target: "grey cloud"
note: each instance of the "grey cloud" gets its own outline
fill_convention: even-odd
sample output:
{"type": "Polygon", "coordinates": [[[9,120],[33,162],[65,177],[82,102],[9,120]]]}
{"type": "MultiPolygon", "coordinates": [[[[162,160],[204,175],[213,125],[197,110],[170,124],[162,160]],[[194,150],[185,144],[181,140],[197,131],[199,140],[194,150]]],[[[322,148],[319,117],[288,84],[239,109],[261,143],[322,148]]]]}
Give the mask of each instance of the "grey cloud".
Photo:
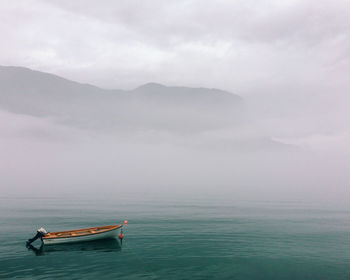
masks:
{"type": "MultiPolygon", "coordinates": [[[[309,71],[316,70],[319,65],[315,61],[322,63],[334,60],[338,51],[343,52],[343,47],[349,40],[348,36],[349,12],[346,1],[338,1],[290,1],[286,2],[274,1],[242,1],[236,2],[170,1],[102,1],[97,4],[93,1],[32,1],[25,8],[15,1],[3,1],[0,7],[2,16],[1,24],[6,43],[2,48],[1,64],[20,64],[60,74],[72,75],[78,79],[109,86],[137,86],[131,77],[137,73],[137,79],[145,81],[145,77],[149,76],[162,82],[169,81],[180,84],[182,78],[178,76],[172,80],[168,68],[173,68],[175,72],[181,71],[192,78],[185,82],[191,85],[198,85],[209,78],[203,72],[200,80],[193,78],[194,72],[209,64],[218,72],[230,70],[247,83],[247,78],[240,72],[249,71],[260,82],[264,77],[256,73],[256,66],[260,64],[264,72],[275,76],[274,69],[281,69],[273,61],[282,61],[289,64],[294,60],[299,60],[298,65],[304,68],[302,61],[308,61],[309,71]],[[115,71],[115,78],[104,79],[101,74],[108,75],[107,71],[115,71]],[[179,70],[178,62],[183,64],[179,70]],[[264,58],[268,58],[271,62],[266,62],[264,58]],[[91,68],[96,70],[90,74],[91,68]],[[164,70],[166,75],[160,75],[164,70]],[[128,76],[123,75],[126,71],[128,76]]],[[[226,82],[225,87],[230,90],[235,90],[235,84],[226,82]]],[[[212,82],[215,87],[224,81],[220,79],[212,82]]],[[[291,74],[296,71],[292,66],[291,74]]]]}
{"type": "Polygon", "coordinates": [[[166,1],[118,1],[117,5],[114,1],[104,1],[102,5],[95,5],[93,1],[52,1],[51,3],[64,10],[84,16],[93,17],[99,21],[124,25],[126,29],[136,32],[144,39],[151,35],[150,39],[162,41],[167,38],[170,40],[177,37],[181,39],[192,40],[215,38],[219,38],[232,41],[232,36],[250,40],[275,41],[291,38],[315,41],[319,41],[347,33],[348,27],[349,10],[347,1],[339,1],[290,1],[286,2],[274,1],[237,1],[233,2],[223,1],[208,2],[198,1],[178,1],[174,2],[166,1]]]}
{"type": "MultiPolygon", "coordinates": [[[[95,169],[107,176],[96,178],[106,182],[116,180],[111,166],[117,165],[123,182],[142,184],[135,176],[131,176],[134,182],[128,182],[129,175],[141,174],[144,181],[157,184],[157,174],[150,175],[145,172],[158,168],[181,185],[190,182],[215,184],[218,177],[224,185],[237,179],[244,187],[257,184],[261,179],[276,186],[290,179],[290,185],[305,180],[313,184],[330,184],[336,176],[346,188],[349,178],[343,171],[349,163],[342,153],[349,151],[349,79],[350,11],[348,1],[342,0],[240,1],[159,1],[28,0],[25,5],[19,0],[1,0],[0,5],[0,65],[18,65],[55,74],[79,82],[92,84],[104,88],[129,90],[149,82],[156,82],[170,86],[182,86],[220,88],[243,96],[248,109],[249,122],[236,129],[220,129],[187,137],[156,131],[148,133],[100,135],[63,126],[51,121],[25,117],[19,122],[19,130],[12,129],[17,117],[0,113],[2,145],[0,149],[9,163],[0,172],[3,177],[11,172],[13,161],[10,153],[15,153],[22,170],[30,179],[35,169],[26,170],[32,159],[38,156],[36,162],[43,174],[49,174],[45,180],[49,184],[56,168],[65,170],[59,180],[66,184],[75,183],[84,184],[84,178],[72,172],[82,164],[84,173],[92,174],[95,169]],[[294,149],[288,154],[238,154],[230,147],[234,139],[243,147],[253,136],[269,145],[271,139],[317,151],[317,156],[313,157],[307,152],[299,158],[294,149]],[[75,150],[65,156],[65,151],[72,148],[66,141],[88,141],[83,146],[72,144],[75,150]],[[107,155],[100,167],[95,165],[101,158],[100,151],[107,155]],[[173,169],[178,169],[185,174],[184,179],[179,179],[173,169]],[[133,161],[139,154],[141,159],[132,173],[133,161]],[[169,158],[174,161],[174,165],[162,166],[169,158]],[[317,177],[320,173],[328,179],[323,181],[317,177]],[[71,160],[73,164],[65,166],[66,159],[71,160]],[[214,152],[216,145],[223,149],[214,152]],[[75,135],[72,140],[64,135],[75,135]],[[248,178],[253,173],[257,179],[248,178]],[[87,151],[93,151],[89,159],[87,151]],[[279,180],[273,178],[277,172],[279,180]]],[[[52,109],[56,102],[43,102],[52,109]]],[[[56,110],[67,117],[67,113],[56,106],[56,110]]],[[[159,110],[161,117],[169,111],[159,110]]],[[[96,103],[90,102],[91,108],[95,108],[96,103]]],[[[9,183],[19,178],[8,178],[9,183]]],[[[185,118],[180,120],[180,125],[186,122],[185,118]]],[[[165,175],[162,182],[167,184],[165,175]]],[[[207,119],[201,118],[206,125],[207,119]]]]}

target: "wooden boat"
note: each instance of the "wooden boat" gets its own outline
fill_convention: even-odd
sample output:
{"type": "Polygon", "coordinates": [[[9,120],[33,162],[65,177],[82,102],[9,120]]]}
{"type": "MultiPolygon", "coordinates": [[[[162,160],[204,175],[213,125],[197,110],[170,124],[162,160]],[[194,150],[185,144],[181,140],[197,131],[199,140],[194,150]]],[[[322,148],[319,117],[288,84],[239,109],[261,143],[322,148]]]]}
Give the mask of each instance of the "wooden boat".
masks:
{"type": "Polygon", "coordinates": [[[45,235],[42,238],[44,245],[59,244],[77,242],[81,242],[98,240],[112,238],[117,238],[121,232],[123,225],[112,225],[108,226],[105,226],[73,230],[57,232],[50,232],[45,235]]]}

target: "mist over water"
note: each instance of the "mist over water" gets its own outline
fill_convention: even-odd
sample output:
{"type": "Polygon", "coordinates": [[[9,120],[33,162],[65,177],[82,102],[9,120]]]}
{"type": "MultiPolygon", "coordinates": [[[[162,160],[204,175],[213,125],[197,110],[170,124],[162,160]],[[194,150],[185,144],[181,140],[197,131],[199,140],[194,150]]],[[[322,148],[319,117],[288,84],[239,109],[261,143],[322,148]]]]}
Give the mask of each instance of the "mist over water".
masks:
{"type": "Polygon", "coordinates": [[[251,123],[223,128],[192,132],[175,130],[145,129],[124,130],[112,129],[99,130],[88,128],[80,128],[74,125],[58,123],[54,119],[28,116],[1,111],[1,141],[0,152],[2,157],[0,173],[1,177],[2,196],[16,197],[38,196],[42,197],[99,196],[132,194],[136,196],[153,195],[163,197],[171,196],[182,197],[228,197],[252,200],[301,200],[337,202],[349,200],[348,184],[349,176],[346,171],[349,165],[348,157],[338,151],[339,146],[330,147],[327,142],[322,148],[282,142],[268,137],[267,133],[255,128],[251,123]]]}
{"type": "Polygon", "coordinates": [[[350,279],[350,107],[349,4],[347,0],[227,1],[179,0],[175,1],[89,0],[30,0],[28,6],[17,0],[1,0],[0,9],[0,279],[226,279],[339,280],[350,279]],[[29,247],[25,242],[41,226],[50,232],[119,224],[129,220],[122,247],[117,239],[60,246],[40,246],[39,240],[29,247]]]}
{"type": "Polygon", "coordinates": [[[91,85],[78,83],[50,74],[19,67],[0,66],[0,154],[2,159],[0,163],[1,189],[3,196],[68,196],[121,194],[175,196],[213,196],[232,197],[244,199],[326,201],[333,203],[349,201],[350,164],[349,131],[346,89],[346,84],[338,83],[334,76],[322,84],[313,83],[307,87],[305,83],[282,87],[272,83],[268,86],[262,84],[260,90],[241,97],[236,94],[218,89],[196,88],[149,83],[129,90],[106,90],[91,85]]]}

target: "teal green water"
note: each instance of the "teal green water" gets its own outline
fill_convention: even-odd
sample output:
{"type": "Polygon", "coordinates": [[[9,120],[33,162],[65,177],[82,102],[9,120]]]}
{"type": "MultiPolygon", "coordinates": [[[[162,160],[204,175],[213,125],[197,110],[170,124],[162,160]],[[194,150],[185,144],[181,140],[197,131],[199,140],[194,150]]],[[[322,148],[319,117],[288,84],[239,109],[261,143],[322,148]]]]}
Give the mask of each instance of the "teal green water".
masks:
{"type": "Polygon", "coordinates": [[[110,198],[106,200],[49,198],[43,199],[21,199],[1,198],[0,203],[0,278],[53,279],[141,279],[331,279],[350,279],[350,211],[340,208],[328,208],[322,205],[291,202],[278,203],[219,200],[208,200],[145,199],[136,201],[126,198],[110,198]],[[39,226],[44,226],[48,231],[53,231],[119,223],[125,219],[129,221],[124,242],[121,247],[114,241],[75,244],[70,246],[62,245],[44,247],[42,251],[28,250],[24,244],[26,239],[32,235],[39,226]]]}

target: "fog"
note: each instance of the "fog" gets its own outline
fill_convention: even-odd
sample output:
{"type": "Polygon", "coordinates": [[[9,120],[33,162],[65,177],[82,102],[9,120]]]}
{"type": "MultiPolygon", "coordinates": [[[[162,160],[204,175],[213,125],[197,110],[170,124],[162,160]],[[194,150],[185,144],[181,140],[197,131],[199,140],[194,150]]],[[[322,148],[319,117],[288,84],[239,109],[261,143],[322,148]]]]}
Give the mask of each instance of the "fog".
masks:
{"type": "MultiPolygon", "coordinates": [[[[230,199],[265,200],[337,201],[349,199],[349,152],[348,145],[349,135],[323,137],[316,135],[312,138],[273,138],[271,133],[285,135],[285,123],[281,120],[270,121],[246,117],[239,123],[226,124],[215,128],[211,126],[189,131],[185,122],[182,131],[179,126],[167,128],[156,125],[152,128],[149,123],[135,126],[116,126],[110,122],[104,125],[104,118],[92,124],[71,121],[71,117],[64,121],[54,116],[32,116],[1,110],[0,115],[1,146],[0,151],[2,160],[0,169],[2,196],[37,197],[47,196],[72,197],[115,197],[129,195],[136,197],[212,197],[230,199]]],[[[180,120],[186,119],[193,120],[192,115],[182,115],[180,120]]]]}
{"type": "Polygon", "coordinates": [[[264,200],[350,201],[350,105],[348,73],[349,69],[349,9],[346,1],[291,1],[283,4],[279,1],[241,2],[178,1],[170,4],[166,1],[147,1],[147,5],[136,1],[102,1],[101,5],[88,0],[89,5],[78,1],[33,1],[25,7],[20,1],[2,1],[0,5],[0,29],[3,43],[0,47],[0,100],[0,196],[21,197],[55,196],[70,197],[85,196],[107,197],[130,196],[218,197],[230,199],[264,200]]]}

